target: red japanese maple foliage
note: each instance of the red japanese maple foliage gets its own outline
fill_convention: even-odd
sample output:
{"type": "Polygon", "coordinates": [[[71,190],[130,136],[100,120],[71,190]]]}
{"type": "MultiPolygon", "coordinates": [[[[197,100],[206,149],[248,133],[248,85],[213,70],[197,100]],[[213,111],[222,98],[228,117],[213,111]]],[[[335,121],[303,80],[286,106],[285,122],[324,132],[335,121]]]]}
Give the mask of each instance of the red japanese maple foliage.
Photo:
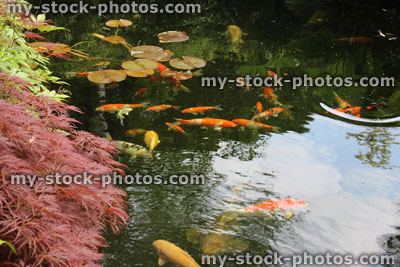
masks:
{"type": "Polygon", "coordinates": [[[90,133],[76,130],[74,126],[77,122],[68,115],[70,111],[80,111],[75,107],[41,96],[33,96],[22,81],[15,77],[0,73],[0,239],[12,243],[18,252],[17,256],[4,244],[0,246],[0,266],[96,266],[103,255],[97,249],[107,245],[102,233],[108,226],[116,233],[124,226],[128,217],[125,211],[125,192],[111,185],[103,187],[99,184],[87,184],[53,185],[38,181],[32,186],[20,184],[12,184],[11,175],[18,174],[43,176],[56,173],[73,175],[87,172],[97,177],[117,171],[121,173],[124,166],[112,159],[116,151],[112,142],[95,136],[90,133]]]}

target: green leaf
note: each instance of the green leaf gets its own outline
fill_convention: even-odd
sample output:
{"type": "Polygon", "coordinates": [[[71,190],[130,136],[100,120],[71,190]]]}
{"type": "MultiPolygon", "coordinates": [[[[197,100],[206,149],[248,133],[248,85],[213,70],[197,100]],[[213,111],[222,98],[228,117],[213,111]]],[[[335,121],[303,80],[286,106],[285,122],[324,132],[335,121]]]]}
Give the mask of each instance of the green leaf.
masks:
{"type": "Polygon", "coordinates": [[[11,251],[12,250],[17,256],[18,254],[15,248],[10,242],[2,240],[0,240],[0,246],[4,244],[5,244],[10,247],[11,251]]]}

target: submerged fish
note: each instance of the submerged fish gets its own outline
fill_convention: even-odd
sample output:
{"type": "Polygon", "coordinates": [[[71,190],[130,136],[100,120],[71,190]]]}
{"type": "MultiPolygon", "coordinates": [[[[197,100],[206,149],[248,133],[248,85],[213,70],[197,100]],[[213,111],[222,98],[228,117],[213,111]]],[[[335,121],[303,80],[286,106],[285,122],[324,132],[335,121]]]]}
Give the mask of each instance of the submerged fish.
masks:
{"type": "Polygon", "coordinates": [[[255,108],[256,106],[256,111],[257,109],[258,113],[262,113],[263,111],[263,106],[261,102],[257,102],[255,108]]]}
{"type": "Polygon", "coordinates": [[[234,25],[229,25],[227,28],[227,34],[230,39],[230,40],[232,43],[233,44],[239,44],[243,43],[242,37],[243,35],[242,31],[238,26],[234,25]]]}
{"type": "Polygon", "coordinates": [[[350,104],[341,98],[335,93],[334,94],[339,104],[339,108],[345,109],[346,108],[350,108],[351,106],[351,104],[350,104]]]}
{"type": "Polygon", "coordinates": [[[131,130],[127,130],[123,133],[126,135],[131,137],[135,137],[135,136],[144,134],[148,131],[147,130],[141,129],[129,129],[131,130]]]}
{"type": "Polygon", "coordinates": [[[139,145],[123,141],[115,141],[118,149],[119,150],[124,153],[131,155],[131,158],[134,159],[137,157],[147,157],[151,159],[153,159],[152,155],[151,154],[146,148],[139,145]]]}
{"type": "Polygon", "coordinates": [[[207,111],[212,110],[221,110],[223,109],[219,106],[200,106],[198,107],[194,107],[185,109],[180,112],[185,113],[191,113],[195,115],[200,114],[198,113],[202,114],[207,111]]]}
{"type": "Polygon", "coordinates": [[[165,124],[168,126],[168,130],[172,130],[183,133],[184,134],[186,134],[186,132],[179,126],[178,125],[174,125],[171,123],[166,122],[165,124]]]}
{"type": "Polygon", "coordinates": [[[286,210],[294,208],[308,205],[308,203],[301,200],[291,199],[283,199],[279,200],[271,200],[263,202],[259,204],[253,205],[242,209],[236,210],[239,212],[252,212],[266,210],[274,211],[279,210],[286,210]]]}
{"type": "Polygon", "coordinates": [[[343,38],[338,38],[335,40],[340,41],[356,42],[360,43],[371,42],[375,41],[375,39],[368,37],[347,37],[343,38]]]}
{"type": "Polygon", "coordinates": [[[262,96],[269,102],[275,105],[277,105],[282,106],[282,105],[278,100],[278,96],[274,93],[274,89],[270,88],[272,87],[265,86],[263,89],[263,94],[259,95],[262,96]]]}
{"type": "Polygon", "coordinates": [[[280,113],[284,111],[284,109],[280,107],[274,107],[276,108],[271,108],[253,117],[251,120],[254,120],[263,118],[268,119],[270,116],[277,117],[279,114],[280,113]]]}
{"type": "Polygon", "coordinates": [[[135,93],[134,97],[138,96],[139,95],[143,94],[149,89],[147,88],[142,88],[140,89],[135,93]]]}
{"type": "Polygon", "coordinates": [[[174,125],[178,125],[185,124],[192,126],[200,126],[204,127],[213,128],[216,130],[220,130],[223,128],[230,128],[238,126],[234,122],[226,120],[221,119],[209,118],[201,118],[199,119],[190,119],[192,120],[175,119],[178,121],[172,124],[174,125]]]}
{"type": "Polygon", "coordinates": [[[153,242],[153,246],[156,250],[159,256],[158,264],[161,266],[165,264],[166,263],[170,263],[175,264],[182,267],[200,267],[200,265],[186,252],[172,243],[165,240],[158,240],[153,242]]]}
{"type": "Polygon", "coordinates": [[[132,109],[137,108],[144,108],[148,105],[145,103],[141,103],[143,104],[109,104],[101,106],[97,108],[96,107],[96,111],[101,111],[105,112],[114,113],[118,112],[123,109],[130,108],[132,109]]]}
{"type": "Polygon", "coordinates": [[[168,105],[162,104],[164,105],[155,106],[147,108],[146,111],[151,111],[160,112],[160,111],[173,108],[174,109],[179,109],[179,107],[170,105],[168,105]]]}
{"type": "Polygon", "coordinates": [[[159,138],[156,132],[152,131],[147,131],[145,135],[144,140],[150,151],[151,152],[153,151],[156,146],[160,143],[159,138]]]}
{"type": "Polygon", "coordinates": [[[275,131],[273,132],[279,133],[279,127],[276,127],[265,124],[260,123],[252,120],[240,119],[234,119],[236,120],[231,120],[236,124],[246,128],[258,130],[259,129],[265,129],[275,131]]]}

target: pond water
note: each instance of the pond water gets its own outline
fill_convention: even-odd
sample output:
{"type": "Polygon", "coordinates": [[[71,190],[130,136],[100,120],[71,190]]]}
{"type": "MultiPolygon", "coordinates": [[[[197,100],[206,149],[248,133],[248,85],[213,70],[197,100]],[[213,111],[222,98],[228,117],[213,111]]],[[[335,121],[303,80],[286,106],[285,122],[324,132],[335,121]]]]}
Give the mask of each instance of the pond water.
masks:
{"type": "MultiPolygon", "coordinates": [[[[353,255],[389,253],[398,257],[400,252],[399,214],[400,184],[400,132],[399,123],[370,125],[325,114],[319,103],[323,102],[331,107],[338,107],[334,92],[354,106],[378,105],[377,110],[364,110],[360,117],[383,118],[400,116],[398,81],[393,87],[321,87],[303,86],[293,90],[290,84],[274,88],[280,102],[290,106],[290,116],[271,117],[266,123],[280,128],[280,133],[234,129],[218,131],[182,126],[188,135],[169,131],[164,122],[174,122],[174,118],[192,118],[251,119],[256,102],[261,101],[266,109],[274,106],[261,98],[262,88],[254,86],[249,90],[228,83],[224,89],[200,86],[202,77],[227,77],[231,79],[248,74],[266,76],[269,69],[281,76],[294,77],[306,74],[310,76],[371,77],[398,77],[400,51],[398,41],[376,36],[379,30],[396,34],[399,20],[394,8],[375,0],[367,4],[362,1],[345,2],[319,1],[256,1],[252,4],[205,1],[202,15],[160,15],[143,14],[139,16],[125,15],[118,17],[133,20],[133,27],[118,31],[131,44],[158,45],[175,53],[175,57],[192,56],[204,58],[207,62],[202,75],[182,82],[191,92],[174,94],[169,84],[138,78],[129,78],[115,87],[105,90],[81,77],[70,78],[71,103],[81,108],[85,114],[75,116],[84,123],[82,128],[101,135],[108,131],[113,138],[144,145],[142,137],[129,138],[122,134],[126,129],[139,128],[157,131],[161,141],[153,153],[154,160],[139,158],[132,160],[123,154],[118,159],[129,167],[128,174],[159,174],[165,177],[174,174],[202,174],[206,177],[204,185],[122,185],[128,194],[130,222],[119,235],[106,234],[110,247],[105,249],[104,266],[156,266],[158,258],[151,242],[163,238],[188,251],[199,264],[204,250],[202,242],[188,242],[187,233],[196,228],[203,238],[208,235],[226,233],[249,245],[242,253],[265,255],[273,252],[288,255],[306,252],[313,254],[328,252],[353,255]],[[151,105],[169,104],[184,107],[221,105],[222,110],[196,116],[169,109],[158,113],[136,109],[125,118],[123,127],[113,114],[102,114],[95,111],[98,106],[111,103],[144,103],[151,105]],[[221,216],[227,212],[266,201],[286,198],[300,199],[308,203],[307,207],[296,209],[290,218],[277,214],[264,213],[240,217],[232,221],[227,228],[221,227],[221,216]],[[182,43],[159,44],[157,34],[169,30],[185,30],[191,39],[182,43]],[[224,33],[227,25],[238,25],[245,33],[242,44],[233,49],[224,33]],[[373,42],[344,42],[336,39],[349,37],[371,37],[373,42]],[[146,86],[148,91],[132,100],[135,91],[146,86]]],[[[89,35],[96,32],[103,34],[115,32],[104,29],[104,22],[118,16],[76,15],[67,14],[53,18],[58,26],[66,27],[72,31],[53,34],[58,41],[72,45],[83,41],[76,48],[111,62],[110,67],[118,69],[121,63],[132,58],[125,47],[101,42],[89,35]]],[[[92,65],[98,61],[82,62],[54,60],[54,69],[61,77],[67,73],[97,70],[92,65]]],[[[231,262],[224,266],[237,266],[231,262]]]]}

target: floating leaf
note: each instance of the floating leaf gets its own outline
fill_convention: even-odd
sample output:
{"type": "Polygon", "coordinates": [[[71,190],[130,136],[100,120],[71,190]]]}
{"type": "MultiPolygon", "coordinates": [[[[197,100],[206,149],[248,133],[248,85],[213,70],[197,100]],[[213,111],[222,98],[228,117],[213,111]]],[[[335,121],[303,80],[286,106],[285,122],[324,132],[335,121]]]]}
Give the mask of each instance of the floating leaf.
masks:
{"type": "Polygon", "coordinates": [[[159,42],[161,43],[178,42],[182,42],[188,40],[189,38],[185,32],[172,31],[168,31],[166,32],[165,32],[158,34],[159,42]]]}
{"type": "Polygon", "coordinates": [[[138,72],[142,72],[148,70],[152,70],[157,69],[158,65],[159,64],[155,61],[147,59],[137,59],[139,60],[131,61],[126,61],[122,63],[122,67],[127,70],[129,71],[138,72]]]}
{"type": "Polygon", "coordinates": [[[94,33],[91,35],[102,40],[105,40],[107,38],[105,36],[100,34],[94,33]]]}
{"type": "Polygon", "coordinates": [[[189,228],[186,232],[186,236],[188,241],[194,244],[198,244],[200,241],[203,235],[201,229],[195,228],[189,228]]]}
{"type": "Polygon", "coordinates": [[[132,22],[128,20],[122,19],[118,20],[110,20],[106,22],[106,25],[109,27],[127,27],[132,25],[132,22]]]}
{"type": "Polygon", "coordinates": [[[179,72],[172,70],[168,69],[161,72],[161,77],[172,78],[176,80],[187,80],[193,77],[193,74],[190,72],[179,72]]]}
{"type": "Polygon", "coordinates": [[[109,36],[104,39],[104,41],[106,41],[113,44],[117,44],[126,43],[125,39],[122,37],[115,35],[111,35],[113,36],[109,36]]]}
{"type": "Polygon", "coordinates": [[[150,59],[156,61],[164,62],[165,61],[169,61],[171,56],[173,55],[173,53],[168,51],[163,51],[162,47],[154,46],[136,46],[138,47],[133,47],[130,51],[132,56],[137,58],[150,59]]]}
{"type": "Polygon", "coordinates": [[[136,71],[133,71],[125,70],[125,72],[128,76],[133,77],[139,78],[146,77],[150,75],[153,75],[154,74],[154,70],[150,69],[149,70],[145,70],[140,72],[136,71]]]}
{"type": "Polygon", "coordinates": [[[201,68],[205,66],[206,65],[206,61],[203,59],[194,57],[186,56],[185,56],[181,58],[183,59],[176,58],[171,60],[169,63],[172,67],[179,69],[184,69],[188,70],[196,68],[201,68]]]}
{"type": "Polygon", "coordinates": [[[122,81],[126,79],[126,75],[125,71],[121,70],[102,70],[104,71],[100,71],[90,72],[88,75],[88,79],[92,82],[100,84],[105,84],[113,82],[118,82],[122,81]]]}

